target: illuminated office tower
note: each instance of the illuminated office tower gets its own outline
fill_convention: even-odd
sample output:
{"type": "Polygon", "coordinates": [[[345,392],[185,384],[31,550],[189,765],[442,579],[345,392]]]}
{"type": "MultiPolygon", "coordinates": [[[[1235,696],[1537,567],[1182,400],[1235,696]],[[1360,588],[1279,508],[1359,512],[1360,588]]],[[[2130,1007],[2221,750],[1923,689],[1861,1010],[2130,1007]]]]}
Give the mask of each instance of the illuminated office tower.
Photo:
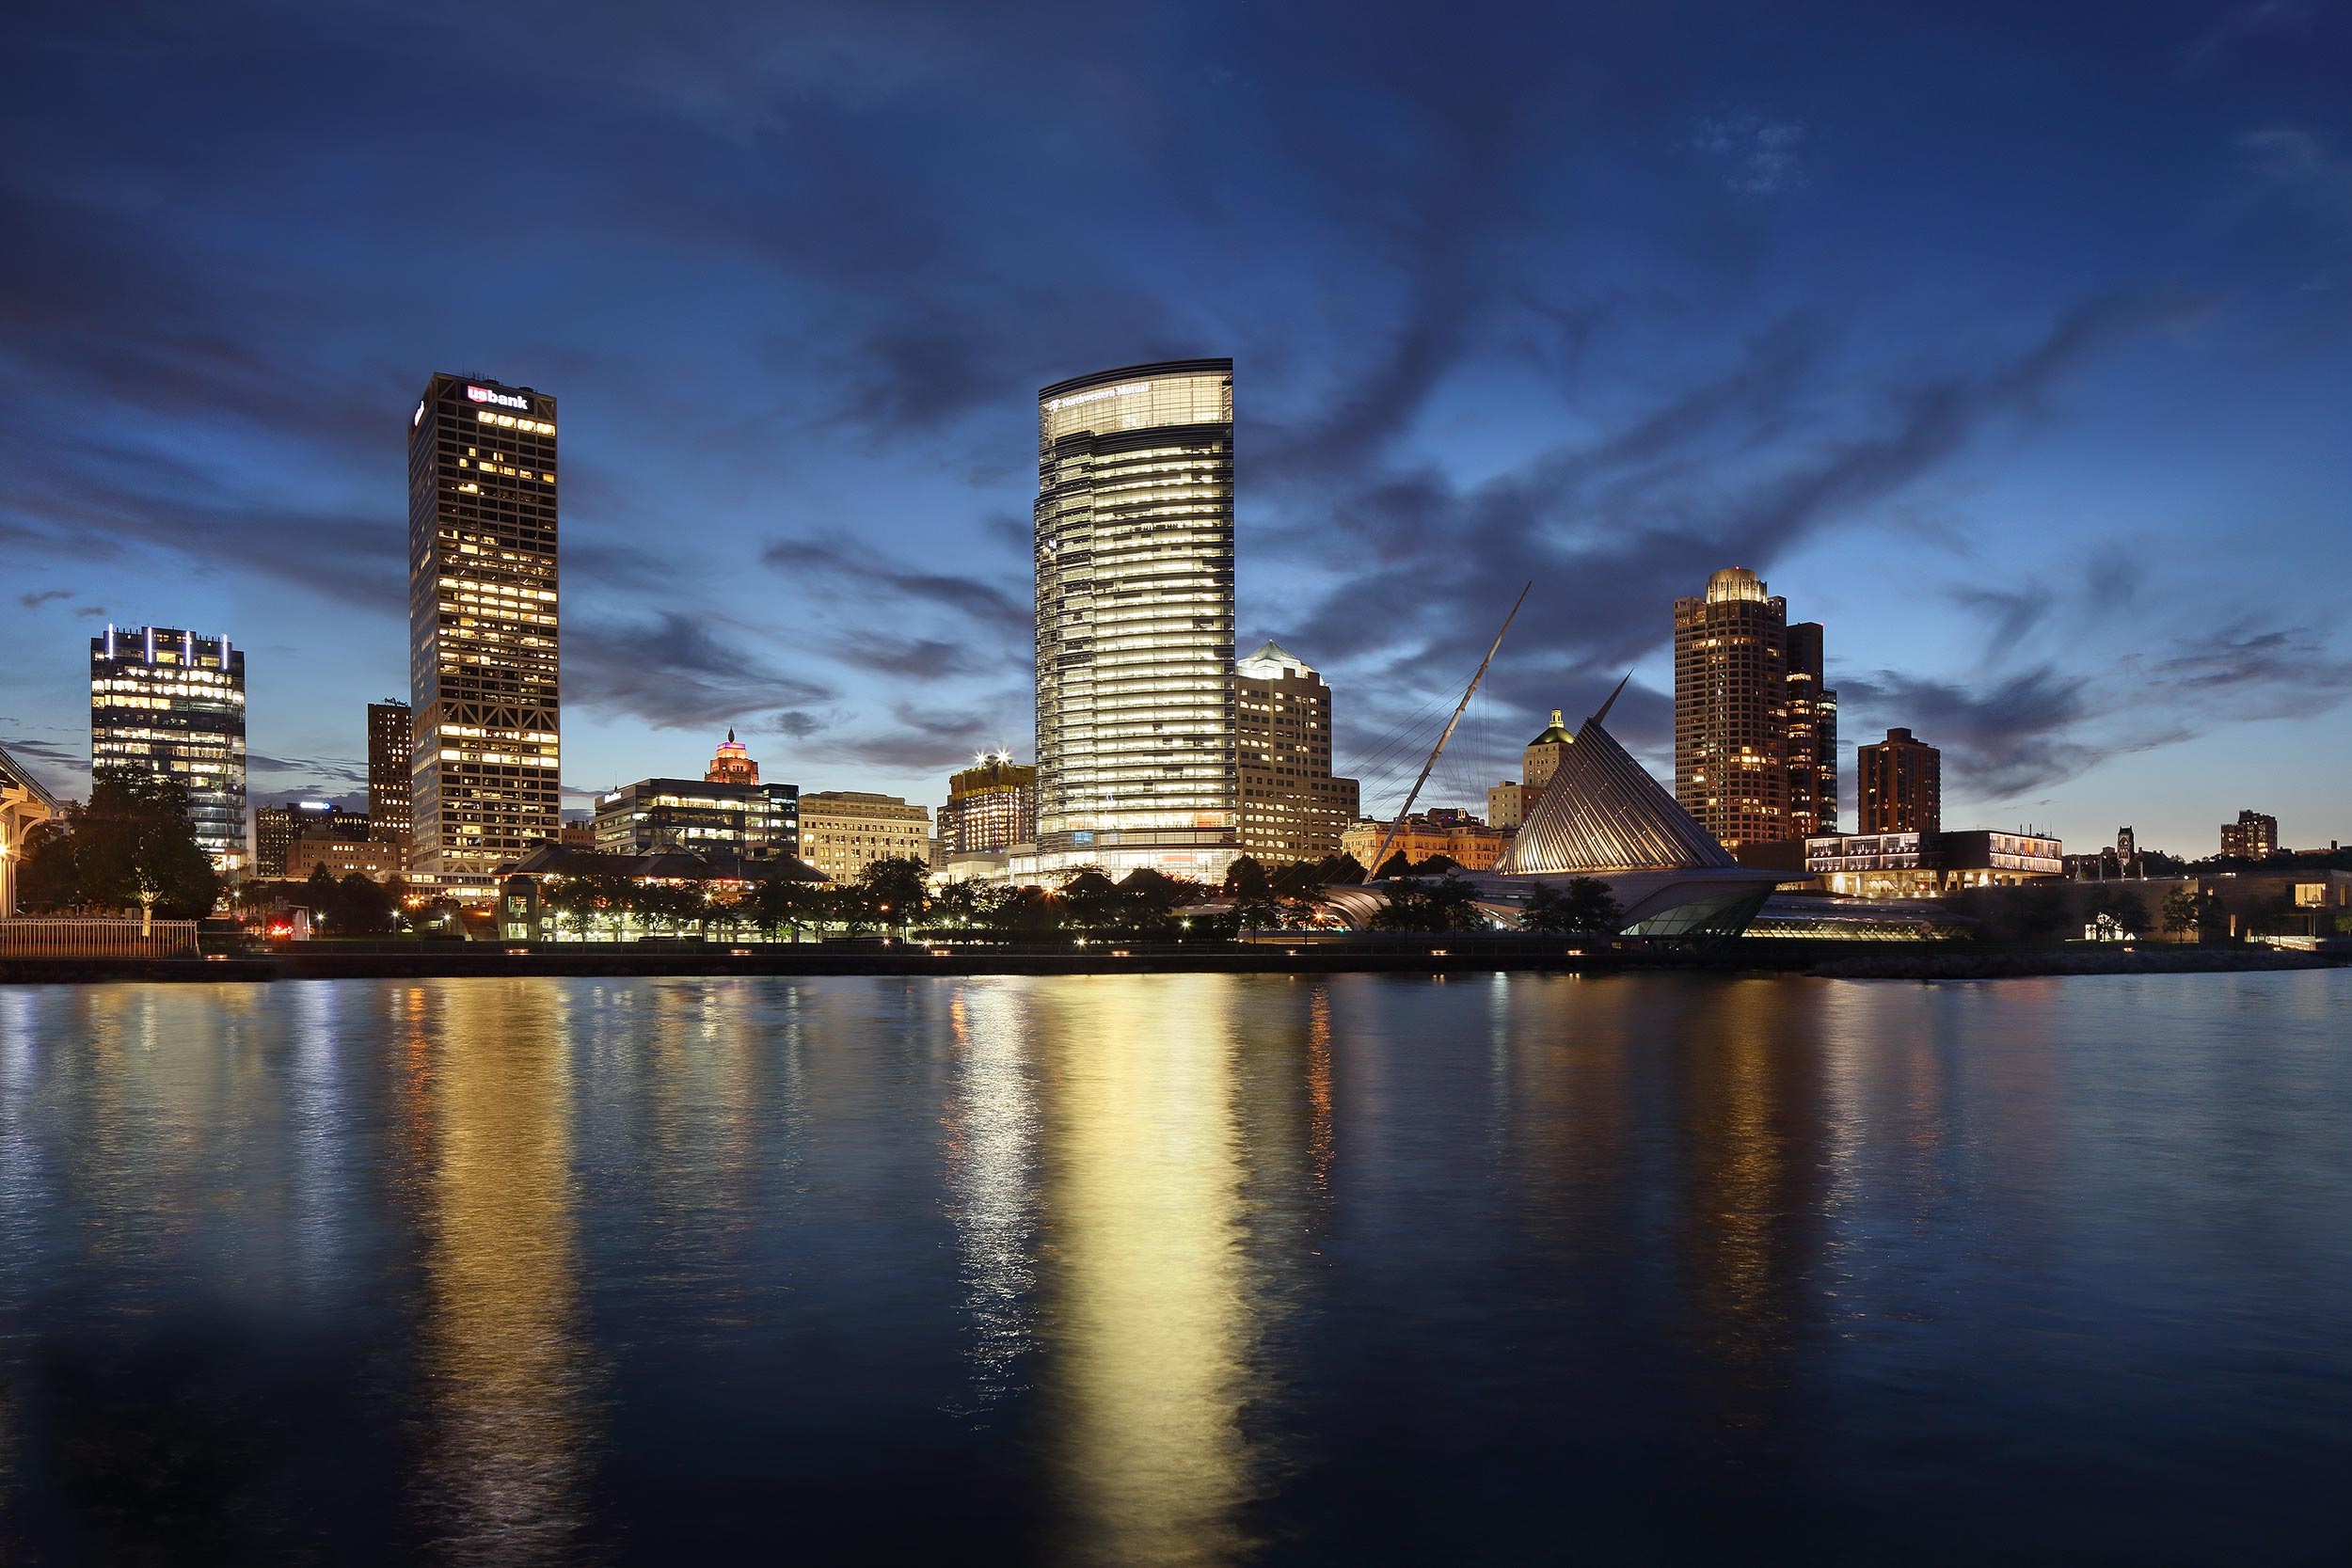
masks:
{"type": "Polygon", "coordinates": [[[103,635],[90,640],[92,768],[127,767],[169,777],[186,787],[197,840],[223,874],[247,868],[245,656],[224,637],[200,637],[184,630],[159,627],[119,628],[109,626],[103,635]]]}
{"type": "Polygon", "coordinates": [[[498,867],[558,834],[560,823],[556,400],[488,381],[436,374],[415,410],[409,446],[409,578],[413,750],[411,790],[414,868],[424,878],[482,888],[498,867]]]}
{"type": "Polygon", "coordinates": [[[1787,721],[1788,837],[1798,838],[1836,832],[1838,809],[1836,723],[1836,693],[1825,685],[1822,624],[1808,622],[1788,626],[1786,636],[1787,721]]]}
{"type": "Polygon", "coordinates": [[[977,758],[974,766],[949,775],[949,799],[938,815],[937,831],[945,854],[1008,853],[1016,846],[1033,844],[1037,830],[1036,788],[1037,768],[1014,763],[1009,751],[998,750],[977,758]]]}
{"type": "Polygon", "coordinates": [[[1779,841],[1790,836],[1787,735],[1788,690],[1786,652],[1786,601],[1767,594],[1765,584],[1747,568],[1734,567],[1713,573],[1704,596],[1677,599],[1675,606],[1675,749],[1677,801],[1725,847],[1779,841]]]}
{"type": "Polygon", "coordinates": [[[1040,392],[1040,491],[1035,510],[1037,718],[1039,755],[1037,868],[1043,873],[1093,865],[1116,877],[1137,868],[1216,879],[1238,853],[1234,651],[1232,362],[1220,357],[1133,367],[1060,382],[1040,392]]]}
{"type": "Polygon", "coordinates": [[[389,698],[367,705],[369,837],[382,843],[405,843],[411,836],[410,784],[413,742],[410,705],[389,698]]]}

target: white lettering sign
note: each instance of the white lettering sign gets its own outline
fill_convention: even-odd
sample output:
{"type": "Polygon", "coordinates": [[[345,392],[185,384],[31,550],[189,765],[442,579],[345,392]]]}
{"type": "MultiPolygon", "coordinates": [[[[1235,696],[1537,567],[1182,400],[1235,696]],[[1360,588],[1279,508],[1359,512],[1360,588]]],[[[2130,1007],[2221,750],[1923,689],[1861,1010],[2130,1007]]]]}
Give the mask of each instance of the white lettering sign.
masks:
{"type": "Polygon", "coordinates": [[[473,402],[484,403],[518,410],[528,411],[530,407],[530,399],[524,395],[501,393],[488,388],[469,385],[467,388],[467,395],[473,402]]]}
{"type": "Polygon", "coordinates": [[[1146,391],[1149,388],[1149,383],[1135,383],[1049,400],[1044,404],[1045,409],[1050,412],[1122,395],[1146,391]]]}

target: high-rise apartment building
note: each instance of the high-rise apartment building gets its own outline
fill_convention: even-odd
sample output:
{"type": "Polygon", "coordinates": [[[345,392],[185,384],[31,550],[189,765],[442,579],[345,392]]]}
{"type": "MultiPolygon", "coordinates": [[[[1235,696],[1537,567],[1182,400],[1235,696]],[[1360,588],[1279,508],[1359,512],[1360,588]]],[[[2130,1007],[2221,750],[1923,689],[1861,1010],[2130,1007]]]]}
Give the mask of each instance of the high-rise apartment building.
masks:
{"type": "Polygon", "coordinates": [[[1035,541],[1039,871],[1098,867],[1114,876],[1140,867],[1208,879],[1219,878],[1239,850],[1234,653],[1232,373],[1230,359],[1200,359],[1134,367],[1067,380],[1041,390],[1035,541]]]}
{"type": "Polygon", "coordinates": [[[1342,837],[1359,816],[1359,781],[1332,774],[1332,694],[1316,670],[1270,641],[1236,665],[1236,721],[1241,850],[1266,864],[1321,860],[1340,853],[1342,837]]]}
{"type": "Polygon", "coordinates": [[[223,874],[247,868],[245,655],[225,637],[199,637],[186,630],[151,626],[121,628],[111,626],[89,641],[92,768],[127,767],[169,777],[186,787],[197,840],[223,874]]]}
{"type": "Polygon", "coordinates": [[[2223,857],[2253,860],[2267,859],[2279,852],[2278,822],[2274,816],[2257,813],[2249,809],[2241,811],[2235,823],[2222,825],[2220,829],[2220,853],[2223,857]]]}
{"type": "Polygon", "coordinates": [[[1908,728],[1892,728],[1883,741],[1857,748],[1857,800],[1860,834],[1914,832],[1933,833],[1941,832],[1940,751],[1916,739],[1908,728]]]}
{"type": "Polygon", "coordinates": [[[1788,626],[1786,635],[1788,800],[1788,838],[1835,833],[1838,816],[1836,693],[1825,685],[1822,624],[1807,622],[1788,626]]]}
{"type": "Polygon", "coordinates": [[[478,378],[435,374],[416,408],[409,441],[410,647],[414,744],[411,778],[413,866],[448,885],[485,883],[498,867],[557,834],[560,823],[557,442],[555,398],[478,378]]]}
{"type": "Polygon", "coordinates": [[[1787,627],[1785,599],[1768,595],[1765,585],[1750,569],[1734,567],[1713,573],[1703,596],[1679,598],[1675,603],[1675,751],[1677,800],[1726,847],[1790,837],[1788,793],[1787,627]]]}
{"type": "Polygon", "coordinates": [[[389,698],[367,705],[369,837],[387,844],[405,843],[411,838],[412,711],[408,703],[389,698]]]}
{"type": "Polygon", "coordinates": [[[1037,830],[1037,768],[1014,763],[1009,752],[1000,751],[977,759],[974,766],[950,775],[948,800],[939,813],[937,836],[940,855],[1005,853],[1035,841],[1037,830]]]}

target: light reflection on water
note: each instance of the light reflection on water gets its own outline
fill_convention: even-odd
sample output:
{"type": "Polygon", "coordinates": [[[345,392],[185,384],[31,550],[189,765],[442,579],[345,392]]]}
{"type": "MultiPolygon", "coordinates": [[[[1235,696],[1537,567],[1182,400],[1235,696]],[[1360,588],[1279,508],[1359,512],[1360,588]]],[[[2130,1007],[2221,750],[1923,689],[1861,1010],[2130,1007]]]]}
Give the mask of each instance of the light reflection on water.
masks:
{"type": "Polygon", "coordinates": [[[2341,1540],[2325,1498],[2352,1449],[2352,977],[2340,973],[1928,987],[1748,979],[1129,977],[1054,980],[472,981],[0,990],[0,1557],[14,1560],[674,1561],[768,1557],[1087,1562],[1769,1559],[1967,1561],[2000,1556],[2330,1560],[2341,1540]]]}

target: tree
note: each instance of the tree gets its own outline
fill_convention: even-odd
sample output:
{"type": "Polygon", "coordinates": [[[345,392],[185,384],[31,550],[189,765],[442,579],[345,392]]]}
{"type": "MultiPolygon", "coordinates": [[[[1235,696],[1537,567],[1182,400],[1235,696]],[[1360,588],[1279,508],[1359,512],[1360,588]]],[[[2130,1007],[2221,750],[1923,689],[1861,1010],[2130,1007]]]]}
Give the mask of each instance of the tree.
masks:
{"type": "Polygon", "coordinates": [[[355,870],[336,884],[336,928],[342,935],[383,935],[391,929],[394,904],[387,888],[355,870]]]}
{"type": "Polygon", "coordinates": [[[2185,885],[2176,889],[2166,897],[2162,909],[2162,927],[2167,933],[2177,938],[2199,934],[2202,921],[2199,896],[2193,886],[2185,885]]]}
{"type": "Polygon", "coordinates": [[[1375,916],[1372,923],[1375,929],[1436,932],[1485,929],[1488,922],[1476,906],[1475,887],[1449,871],[1435,880],[1408,879],[1391,890],[1389,901],[1375,916]]]}
{"type": "Polygon", "coordinates": [[[19,889],[27,909],[119,911],[133,907],[171,919],[198,919],[209,912],[219,897],[222,883],[195,836],[185,787],[173,779],[131,768],[107,767],[94,773],[89,801],[72,806],[32,834],[19,889]]]}
{"type": "Polygon", "coordinates": [[[1613,935],[1623,924],[1623,911],[1605,881],[1590,877],[1576,877],[1556,892],[1549,883],[1537,883],[1523,901],[1522,926],[1531,930],[1613,935]]]}
{"type": "Polygon", "coordinates": [[[2150,919],[2146,902],[2138,892],[2125,888],[2113,893],[2109,899],[2107,911],[2123,932],[2136,936],[2150,930],[2150,919]]]}
{"type": "Polygon", "coordinates": [[[815,911],[816,904],[811,886],[779,875],[760,882],[751,898],[757,924],[771,935],[780,927],[789,927],[791,942],[798,943],[802,927],[815,911]]]}
{"type": "Polygon", "coordinates": [[[1225,892],[1238,900],[1245,901],[1263,898],[1273,891],[1273,883],[1264,866],[1252,856],[1243,855],[1234,860],[1228,868],[1223,884],[1225,892]]]}
{"type": "Polygon", "coordinates": [[[911,927],[921,920],[927,908],[929,866],[924,861],[912,857],[895,857],[868,862],[861,876],[860,889],[882,924],[911,927]]]}

